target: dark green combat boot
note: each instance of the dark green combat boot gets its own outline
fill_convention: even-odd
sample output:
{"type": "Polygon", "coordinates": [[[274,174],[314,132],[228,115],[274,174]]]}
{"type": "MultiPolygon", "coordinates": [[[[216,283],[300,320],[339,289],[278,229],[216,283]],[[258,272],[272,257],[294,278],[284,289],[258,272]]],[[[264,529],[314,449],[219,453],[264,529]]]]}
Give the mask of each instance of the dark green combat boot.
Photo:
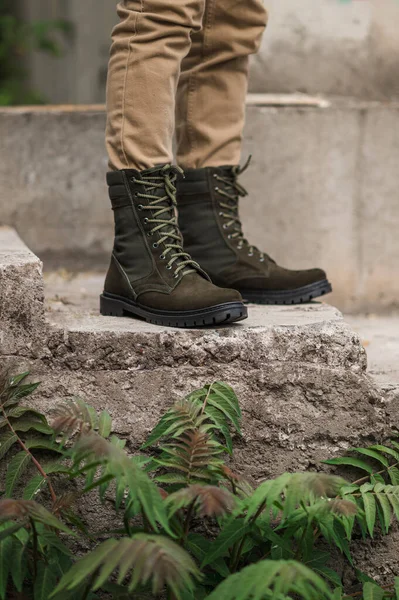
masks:
{"type": "Polygon", "coordinates": [[[216,285],[233,288],[239,291],[246,301],[262,304],[293,304],[306,302],[330,292],[332,288],[326,277],[325,272],[319,269],[301,270],[288,270],[277,265],[273,259],[253,246],[245,239],[239,215],[239,198],[248,194],[238,181],[238,177],[243,170],[236,166],[224,166],[185,170],[185,179],[179,178],[177,185],[177,194],[180,228],[183,235],[185,249],[200,263],[216,285]]]}
{"type": "Polygon", "coordinates": [[[209,277],[182,247],[182,237],[178,228],[176,215],[175,182],[178,170],[170,165],[166,165],[142,171],[126,170],[107,173],[109,192],[115,219],[115,239],[111,262],[105,281],[104,291],[100,298],[100,314],[117,316],[132,315],[153,323],[176,327],[191,327],[230,323],[246,318],[247,312],[240,295],[236,290],[218,288],[211,283],[209,277]]]}

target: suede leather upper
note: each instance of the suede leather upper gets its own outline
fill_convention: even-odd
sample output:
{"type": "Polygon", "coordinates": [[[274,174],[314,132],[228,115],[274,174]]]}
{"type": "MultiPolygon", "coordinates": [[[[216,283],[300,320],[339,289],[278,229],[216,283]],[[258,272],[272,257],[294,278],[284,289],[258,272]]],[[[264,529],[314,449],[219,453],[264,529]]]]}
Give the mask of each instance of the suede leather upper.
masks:
{"type": "MultiPolygon", "coordinates": [[[[241,301],[241,295],[234,290],[220,289],[211,283],[208,276],[199,266],[192,262],[184,267],[184,261],[189,262],[190,256],[172,248],[166,253],[167,245],[162,240],[168,227],[153,231],[158,225],[153,218],[155,213],[162,207],[169,207],[168,217],[174,214],[173,200],[168,197],[153,209],[143,209],[150,201],[146,196],[163,198],[168,195],[162,187],[154,188],[149,184],[137,184],[137,180],[144,181],[150,170],[141,172],[131,169],[107,173],[109,195],[114,213],[115,225],[115,241],[109,269],[105,281],[104,292],[126,298],[152,308],[179,311],[200,309],[224,303],[241,301]],[[170,265],[173,253],[182,255],[174,259],[170,265]]],[[[174,231],[172,224],[168,229],[174,231]]]]}
{"type": "MultiPolygon", "coordinates": [[[[248,290],[265,290],[272,291],[293,290],[326,279],[326,274],[322,269],[290,270],[279,266],[269,256],[252,247],[243,237],[234,237],[236,230],[233,225],[229,225],[231,219],[225,217],[227,211],[220,206],[228,204],[228,212],[238,217],[238,208],[239,194],[234,198],[228,198],[219,191],[232,195],[232,186],[224,184],[224,180],[237,181],[233,166],[199,168],[197,169],[186,169],[184,178],[179,178],[177,182],[177,196],[179,215],[179,225],[183,235],[185,248],[203,267],[216,285],[232,287],[241,291],[248,290]]],[[[237,182],[237,189],[241,187],[237,182]]]]}

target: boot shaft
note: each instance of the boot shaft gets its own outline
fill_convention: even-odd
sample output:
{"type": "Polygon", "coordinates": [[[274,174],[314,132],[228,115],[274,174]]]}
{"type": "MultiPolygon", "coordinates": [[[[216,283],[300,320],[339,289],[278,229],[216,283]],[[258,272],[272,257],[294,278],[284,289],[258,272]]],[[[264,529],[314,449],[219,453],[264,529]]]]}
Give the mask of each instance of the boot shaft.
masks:
{"type": "Polygon", "coordinates": [[[120,279],[119,286],[125,292],[128,284],[132,298],[147,290],[169,293],[187,272],[198,271],[204,274],[199,267],[182,249],[182,237],[177,225],[175,191],[176,169],[168,165],[140,172],[132,169],[107,173],[107,180],[115,224],[115,238],[111,264],[107,277],[105,287],[114,288],[116,280],[120,279]]]}

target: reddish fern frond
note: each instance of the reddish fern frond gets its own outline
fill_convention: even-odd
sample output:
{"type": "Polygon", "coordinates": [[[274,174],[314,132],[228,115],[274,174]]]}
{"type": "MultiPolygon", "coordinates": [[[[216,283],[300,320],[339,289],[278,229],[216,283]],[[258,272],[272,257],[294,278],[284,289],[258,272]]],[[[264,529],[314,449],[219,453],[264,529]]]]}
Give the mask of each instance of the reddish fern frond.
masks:
{"type": "Polygon", "coordinates": [[[194,580],[199,580],[201,576],[199,571],[190,555],[176,543],[166,537],[143,534],[138,534],[130,538],[126,538],[118,540],[110,539],[98,546],[95,550],[79,561],[64,575],[54,593],[77,588],[81,583],[90,579],[94,574],[98,573],[93,585],[94,591],[100,588],[110,577],[114,571],[118,571],[117,584],[127,581],[126,585],[128,590],[131,594],[137,587],[151,583],[153,595],[158,595],[167,587],[177,598],[181,598],[184,591],[193,591],[194,585],[194,580]]]}
{"type": "Polygon", "coordinates": [[[216,486],[193,484],[169,495],[166,501],[170,511],[170,516],[183,508],[193,505],[196,512],[200,517],[220,517],[232,511],[236,502],[235,497],[227,490],[216,486]]]}
{"type": "Polygon", "coordinates": [[[78,398],[75,398],[57,407],[53,412],[53,418],[51,423],[52,427],[56,433],[63,433],[71,436],[74,433],[78,431],[81,433],[87,432],[91,430],[95,427],[97,419],[91,408],[78,398]]]}
{"type": "Polygon", "coordinates": [[[68,528],[51,513],[41,505],[34,501],[22,500],[4,499],[0,501],[0,522],[10,520],[22,521],[31,520],[73,535],[70,529],[68,528]]]}
{"type": "Polygon", "coordinates": [[[333,513],[347,517],[355,516],[358,512],[358,508],[355,503],[347,500],[337,498],[328,503],[330,509],[333,513]]]}
{"type": "Polygon", "coordinates": [[[207,481],[216,480],[220,478],[217,470],[223,462],[217,457],[223,450],[221,446],[211,438],[209,434],[196,430],[191,431],[186,431],[178,438],[174,444],[170,444],[163,446],[163,453],[160,458],[155,461],[165,467],[175,469],[184,473],[187,483],[193,480],[207,481]]]}

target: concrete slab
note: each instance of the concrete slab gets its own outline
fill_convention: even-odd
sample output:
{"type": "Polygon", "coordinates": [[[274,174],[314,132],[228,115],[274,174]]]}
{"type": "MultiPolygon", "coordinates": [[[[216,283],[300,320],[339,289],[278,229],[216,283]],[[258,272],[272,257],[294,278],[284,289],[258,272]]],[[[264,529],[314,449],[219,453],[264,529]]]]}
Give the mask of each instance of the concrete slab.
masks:
{"type": "Polygon", "coordinates": [[[23,243],[14,230],[6,227],[0,227],[0,355],[15,355],[30,356],[34,353],[39,340],[45,335],[44,300],[42,273],[42,263],[23,243]]]}

